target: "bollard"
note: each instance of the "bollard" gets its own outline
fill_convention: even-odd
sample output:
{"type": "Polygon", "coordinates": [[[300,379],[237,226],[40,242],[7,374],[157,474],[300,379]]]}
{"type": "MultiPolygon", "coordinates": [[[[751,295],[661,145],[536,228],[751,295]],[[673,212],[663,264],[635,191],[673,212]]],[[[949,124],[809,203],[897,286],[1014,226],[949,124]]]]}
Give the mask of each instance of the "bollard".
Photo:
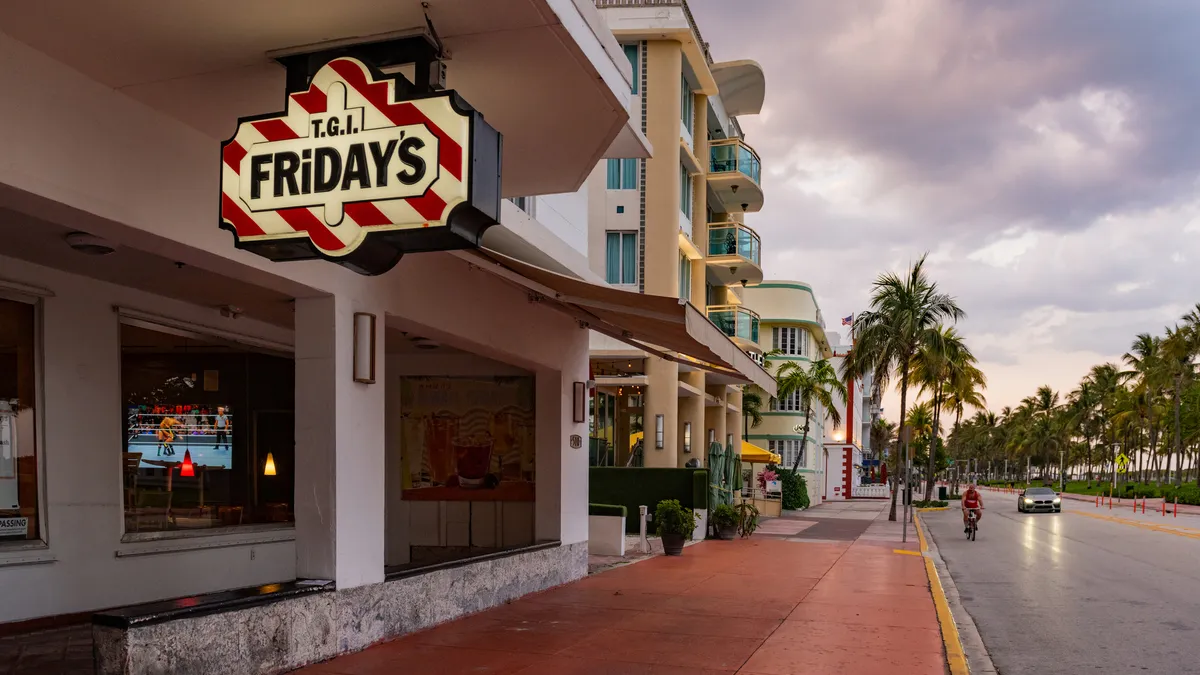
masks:
{"type": "Polygon", "coordinates": [[[1174,510],[1173,517],[1177,518],[1178,512],[1178,497],[1176,497],[1175,496],[1173,512],[1174,510]]]}
{"type": "Polygon", "coordinates": [[[1142,508],[1142,514],[1145,514],[1146,506],[1146,499],[1147,498],[1143,497],[1142,508]]]}
{"type": "Polygon", "coordinates": [[[1096,495],[1095,500],[1095,507],[1099,508],[1099,495],[1096,495]]]}
{"type": "Polygon", "coordinates": [[[1108,502],[1108,507],[1110,511],[1112,508],[1112,498],[1110,494],[1108,502]]]}
{"type": "Polygon", "coordinates": [[[650,546],[647,537],[647,515],[648,507],[644,505],[639,506],[640,528],[640,533],[639,546],[642,553],[650,553],[650,546]]]}

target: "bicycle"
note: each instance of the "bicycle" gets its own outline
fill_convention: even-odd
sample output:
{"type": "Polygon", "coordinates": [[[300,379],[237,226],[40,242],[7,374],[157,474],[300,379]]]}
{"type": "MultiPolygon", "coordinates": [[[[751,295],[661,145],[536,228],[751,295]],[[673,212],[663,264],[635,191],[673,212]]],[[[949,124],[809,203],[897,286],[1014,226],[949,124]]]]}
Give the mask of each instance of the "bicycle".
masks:
{"type": "Polygon", "coordinates": [[[977,515],[974,509],[969,509],[968,514],[968,523],[966,533],[967,540],[974,541],[976,537],[977,527],[977,515]]]}

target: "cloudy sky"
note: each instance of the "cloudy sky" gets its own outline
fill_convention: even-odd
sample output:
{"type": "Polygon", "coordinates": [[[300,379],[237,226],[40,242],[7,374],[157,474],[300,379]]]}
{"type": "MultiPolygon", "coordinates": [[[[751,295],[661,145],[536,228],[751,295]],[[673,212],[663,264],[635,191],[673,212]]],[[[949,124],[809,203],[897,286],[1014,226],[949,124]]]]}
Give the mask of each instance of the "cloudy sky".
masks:
{"type": "MultiPolygon", "coordinates": [[[[746,220],[761,234],[767,276],[812,282],[830,330],[838,330],[839,318],[866,307],[872,280],[883,270],[900,271],[928,251],[932,276],[969,314],[961,325],[990,379],[988,398],[993,408],[1014,404],[1043,383],[1068,392],[1093,363],[1119,358],[1139,331],[1159,332],[1200,299],[1200,38],[1200,2],[1182,0],[689,0],[715,60],[754,59],[764,67],[768,96],[761,116],[741,118],[748,140],[763,157],[766,207],[746,220]]],[[[898,396],[885,399],[885,416],[898,415],[898,396]]]]}

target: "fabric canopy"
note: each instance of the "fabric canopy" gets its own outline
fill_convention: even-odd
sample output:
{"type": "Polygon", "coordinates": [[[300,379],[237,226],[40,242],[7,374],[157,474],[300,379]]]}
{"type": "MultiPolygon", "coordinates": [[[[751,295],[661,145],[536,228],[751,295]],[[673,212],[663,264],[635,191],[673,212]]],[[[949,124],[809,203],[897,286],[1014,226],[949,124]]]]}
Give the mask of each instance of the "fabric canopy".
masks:
{"type": "Polygon", "coordinates": [[[745,383],[753,383],[770,395],[776,394],[774,377],[755,362],[689,302],[676,298],[631,292],[562,275],[485,249],[471,254],[481,267],[537,294],[591,329],[662,357],[699,368],[723,374],[745,383]]]}
{"type": "Polygon", "coordinates": [[[779,464],[782,460],[781,456],[743,440],[741,456],[743,463],[764,464],[774,463],[779,464]]]}

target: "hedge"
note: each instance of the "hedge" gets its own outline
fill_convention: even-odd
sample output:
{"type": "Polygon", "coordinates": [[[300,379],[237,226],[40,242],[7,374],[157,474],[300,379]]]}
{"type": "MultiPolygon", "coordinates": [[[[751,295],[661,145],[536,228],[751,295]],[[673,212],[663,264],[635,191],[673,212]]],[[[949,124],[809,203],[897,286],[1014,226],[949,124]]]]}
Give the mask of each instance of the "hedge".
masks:
{"type": "Polygon", "coordinates": [[[599,504],[589,503],[588,508],[588,516],[627,517],[628,509],[622,505],[599,504]]]}
{"type": "Polygon", "coordinates": [[[651,515],[659,502],[666,499],[677,499],[683,507],[693,509],[708,509],[708,485],[709,477],[707,469],[624,467],[591,467],[589,471],[589,503],[624,506],[633,517],[626,518],[626,532],[635,533],[639,530],[638,506],[647,506],[651,515]]]}

